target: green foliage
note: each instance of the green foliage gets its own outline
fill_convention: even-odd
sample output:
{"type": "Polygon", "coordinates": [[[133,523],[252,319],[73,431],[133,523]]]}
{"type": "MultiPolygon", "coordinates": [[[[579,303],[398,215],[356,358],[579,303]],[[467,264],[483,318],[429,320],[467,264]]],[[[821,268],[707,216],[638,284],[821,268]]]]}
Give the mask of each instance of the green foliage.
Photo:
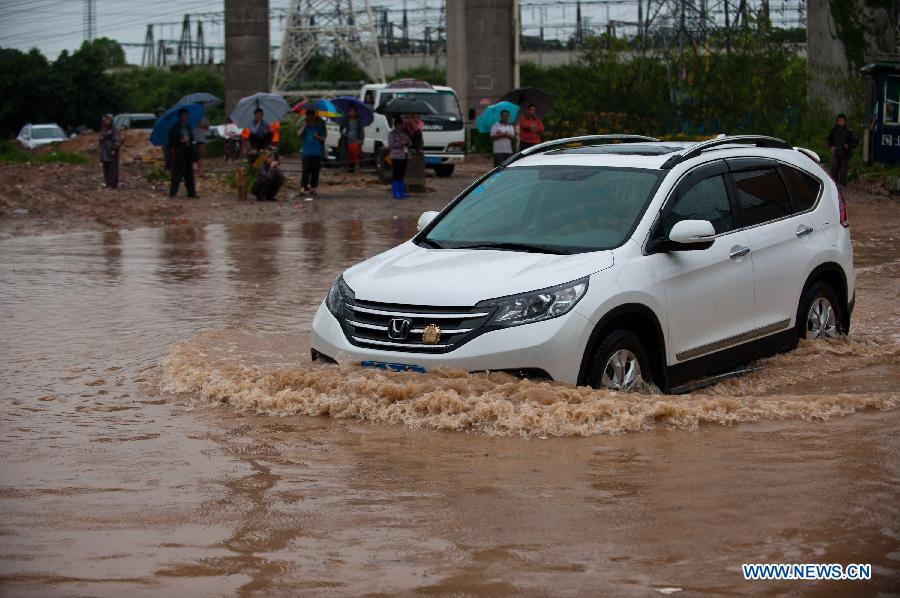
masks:
{"type": "Polygon", "coordinates": [[[26,52],[10,49],[0,49],[0,132],[0,136],[14,136],[24,124],[55,122],[66,128],[84,125],[97,127],[103,113],[117,111],[125,98],[105,71],[111,65],[125,58],[116,42],[103,38],[90,42],[86,42],[71,55],[65,50],[52,64],[35,49],[26,52]]]}
{"type": "Polygon", "coordinates": [[[224,156],[224,140],[220,138],[207,138],[207,139],[204,145],[204,159],[220,158],[224,156]]]}
{"type": "Polygon", "coordinates": [[[21,164],[30,163],[51,163],[84,164],[88,162],[88,158],[81,154],[63,151],[53,150],[46,152],[38,152],[26,150],[13,141],[0,141],[0,161],[4,162],[21,164]]]}
{"type": "Polygon", "coordinates": [[[300,142],[297,133],[300,122],[299,117],[291,111],[281,123],[279,149],[279,155],[284,156],[298,154],[300,147],[300,142]]]}
{"type": "Polygon", "coordinates": [[[147,173],[146,177],[148,181],[155,182],[164,182],[170,180],[170,175],[168,171],[161,167],[155,167],[147,173]]]}
{"type": "MultiPolygon", "coordinates": [[[[173,106],[182,96],[196,92],[208,92],[220,97],[224,97],[224,77],[212,69],[172,70],[156,68],[143,69],[136,67],[112,74],[114,83],[121,88],[124,94],[124,111],[143,112],[152,112],[159,107],[167,108],[173,106]]],[[[213,123],[224,121],[224,113],[219,108],[207,111],[207,118],[213,123]]]]}
{"type": "Polygon", "coordinates": [[[390,81],[405,78],[411,78],[426,81],[434,85],[446,85],[446,74],[443,69],[435,67],[420,66],[399,70],[389,77],[390,81]]]}

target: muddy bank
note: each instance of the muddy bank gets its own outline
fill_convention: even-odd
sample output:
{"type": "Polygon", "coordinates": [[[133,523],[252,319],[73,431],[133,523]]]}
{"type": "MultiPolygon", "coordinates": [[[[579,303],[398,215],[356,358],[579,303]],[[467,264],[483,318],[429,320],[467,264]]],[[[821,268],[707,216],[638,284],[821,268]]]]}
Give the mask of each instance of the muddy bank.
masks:
{"type": "Polygon", "coordinates": [[[206,161],[207,176],[197,178],[198,199],[186,199],[184,187],[176,198],[168,198],[168,181],[159,179],[160,167],[152,160],[123,162],[120,175],[121,187],[112,191],[103,187],[99,164],[75,165],[65,164],[19,165],[0,163],[0,238],[4,237],[92,230],[113,230],[181,224],[200,226],[217,223],[260,222],[283,222],[318,218],[321,213],[319,202],[341,201],[341,210],[351,216],[365,217],[380,213],[395,216],[418,216],[422,211],[441,208],[474,179],[490,167],[487,160],[475,157],[458,168],[451,178],[427,177],[427,193],[413,194],[409,200],[397,201],[391,197],[389,185],[379,184],[373,172],[364,172],[359,175],[347,174],[334,169],[323,169],[320,189],[314,200],[308,202],[299,187],[299,161],[296,157],[283,160],[289,177],[276,202],[243,201],[238,201],[236,190],[231,186],[230,177],[236,167],[235,163],[217,159],[206,161]]]}

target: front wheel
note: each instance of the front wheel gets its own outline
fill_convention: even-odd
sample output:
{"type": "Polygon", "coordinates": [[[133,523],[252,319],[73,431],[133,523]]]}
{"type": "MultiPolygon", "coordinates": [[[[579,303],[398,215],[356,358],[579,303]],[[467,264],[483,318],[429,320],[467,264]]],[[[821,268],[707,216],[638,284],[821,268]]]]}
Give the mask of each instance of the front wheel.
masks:
{"type": "Polygon", "coordinates": [[[797,317],[797,325],[800,338],[811,339],[834,338],[844,333],[845,329],[843,319],[843,314],[840,308],[837,296],[831,286],[822,282],[816,282],[809,287],[801,299],[797,317]]]}
{"type": "Polygon", "coordinates": [[[634,391],[651,384],[651,370],[646,351],[639,337],[629,330],[619,329],[608,334],[595,351],[588,374],[587,382],[591,387],[622,391],[634,391]]]}
{"type": "Polygon", "coordinates": [[[434,166],[434,170],[437,177],[446,178],[452,176],[455,168],[455,164],[440,164],[434,166]]]}

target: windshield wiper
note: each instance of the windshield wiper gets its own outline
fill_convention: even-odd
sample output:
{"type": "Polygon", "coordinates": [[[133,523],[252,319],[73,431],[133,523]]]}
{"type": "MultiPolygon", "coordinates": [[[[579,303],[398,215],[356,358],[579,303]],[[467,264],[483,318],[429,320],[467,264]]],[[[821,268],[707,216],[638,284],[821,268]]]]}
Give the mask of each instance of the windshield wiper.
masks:
{"type": "Polygon", "coordinates": [[[428,247],[436,249],[441,249],[445,248],[435,241],[430,239],[426,237],[418,240],[419,243],[428,247]]]}
{"type": "Polygon", "coordinates": [[[495,242],[491,243],[481,243],[454,247],[461,249],[493,249],[541,253],[559,255],[570,255],[571,252],[556,248],[543,245],[507,242],[495,242]]]}

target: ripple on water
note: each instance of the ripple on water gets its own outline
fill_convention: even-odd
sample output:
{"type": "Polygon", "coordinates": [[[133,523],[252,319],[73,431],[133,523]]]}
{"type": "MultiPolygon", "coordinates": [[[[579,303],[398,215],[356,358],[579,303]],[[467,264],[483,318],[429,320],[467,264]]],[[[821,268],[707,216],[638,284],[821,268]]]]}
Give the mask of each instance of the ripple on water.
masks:
{"type": "Polygon", "coordinates": [[[204,334],[172,348],[162,365],[162,386],[166,392],[191,393],[198,404],[226,405],[239,410],[274,416],[327,416],[442,430],[472,431],[493,435],[552,436],[579,436],[645,431],[660,426],[683,430],[697,430],[701,424],[727,425],[771,419],[827,420],[866,409],[890,410],[900,405],[900,392],[878,389],[852,393],[815,392],[807,390],[803,383],[871,364],[898,364],[898,346],[868,341],[843,340],[802,344],[797,350],[763,361],[761,370],[692,394],[677,396],[646,393],[619,393],[555,383],[521,380],[504,373],[469,374],[461,371],[435,369],[426,374],[386,372],[346,365],[292,364],[281,356],[241,347],[254,344],[245,333],[225,331],[204,334]]]}

